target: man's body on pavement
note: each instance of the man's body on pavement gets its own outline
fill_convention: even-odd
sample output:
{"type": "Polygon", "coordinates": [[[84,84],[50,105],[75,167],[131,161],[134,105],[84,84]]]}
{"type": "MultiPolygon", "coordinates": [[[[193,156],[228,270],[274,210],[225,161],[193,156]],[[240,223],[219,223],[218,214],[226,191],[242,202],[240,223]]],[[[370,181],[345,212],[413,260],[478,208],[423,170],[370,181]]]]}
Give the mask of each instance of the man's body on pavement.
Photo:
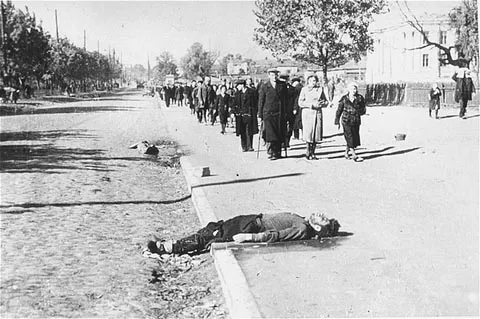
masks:
{"type": "Polygon", "coordinates": [[[284,213],[264,214],[240,215],[224,221],[211,222],[194,234],[175,241],[149,241],[147,246],[150,253],[165,254],[176,254],[197,253],[206,251],[214,242],[230,242],[234,241],[238,243],[247,242],[271,242],[301,240],[337,236],[340,225],[337,220],[328,218],[323,214],[313,213],[307,219],[297,214],[285,212],[284,213]]]}

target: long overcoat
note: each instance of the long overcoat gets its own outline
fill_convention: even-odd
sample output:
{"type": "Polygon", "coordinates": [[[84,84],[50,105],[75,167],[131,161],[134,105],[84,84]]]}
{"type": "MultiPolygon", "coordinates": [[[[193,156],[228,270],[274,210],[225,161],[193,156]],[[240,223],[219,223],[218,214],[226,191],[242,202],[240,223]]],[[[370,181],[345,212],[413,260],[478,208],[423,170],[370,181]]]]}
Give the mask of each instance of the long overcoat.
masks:
{"type": "Polygon", "coordinates": [[[456,103],[463,99],[471,100],[472,98],[472,94],[475,90],[475,88],[472,80],[471,77],[458,77],[456,72],[452,78],[456,83],[455,94],[454,98],[455,98],[456,103]]]}
{"type": "Polygon", "coordinates": [[[307,86],[302,89],[298,99],[299,108],[302,108],[303,138],[307,143],[316,143],[322,141],[323,137],[323,118],[322,107],[326,107],[328,104],[328,89],[321,87],[309,87],[307,86]]]}
{"type": "Polygon", "coordinates": [[[285,140],[286,130],[286,117],[285,119],[286,111],[287,96],[288,94],[287,87],[283,81],[276,81],[275,88],[272,85],[270,81],[269,81],[261,85],[259,92],[258,111],[258,117],[263,120],[264,126],[263,136],[266,142],[274,142],[279,141],[283,142],[285,140]]]}

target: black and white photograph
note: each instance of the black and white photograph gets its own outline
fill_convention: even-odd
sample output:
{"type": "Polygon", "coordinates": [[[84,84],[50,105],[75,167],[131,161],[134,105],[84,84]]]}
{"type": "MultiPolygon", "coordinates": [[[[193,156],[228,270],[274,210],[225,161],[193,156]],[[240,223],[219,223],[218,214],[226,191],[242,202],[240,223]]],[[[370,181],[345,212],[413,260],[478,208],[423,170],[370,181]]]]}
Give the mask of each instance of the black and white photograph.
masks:
{"type": "Polygon", "coordinates": [[[478,0],[260,0],[214,1],[0,0],[0,318],[220,318],[479,318],[480,110],[478,0]]]}

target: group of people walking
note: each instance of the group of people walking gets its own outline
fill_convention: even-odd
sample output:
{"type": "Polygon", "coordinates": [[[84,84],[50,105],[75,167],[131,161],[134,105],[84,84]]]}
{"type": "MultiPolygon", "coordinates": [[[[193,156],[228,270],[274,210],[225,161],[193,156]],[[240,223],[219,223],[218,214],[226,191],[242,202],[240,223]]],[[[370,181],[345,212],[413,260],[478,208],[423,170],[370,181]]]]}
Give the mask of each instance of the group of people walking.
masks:
{"type": "MultiPolygon", "coordinates": [[[[268,80],[255,85],[251,78],[240,79],[232,83],[225,79],[218,85],[212,85],[210,77],[206,77],[202,80],[192,81],[187,85],[176,86],[182,88],[182,94],[176,94],[178,106],[187,105],[198,122],[207,125],[214,125],[218,118],[221,128],[220,134],[225,134],[228,126],[235,127],[236,135],[240,137],[240,144],[243,152],[254,152],[253,141],[254,135],[259,134],[265,143],[269,160],[275,160],[281,158],[283,148],[287,152],[291,139],[299,139],[302,130],[302,137],[306,144],[305,156],[307,160],[314,160],[318,159],[315,153],[316,148],[323,138],[323,114],[322,109],[332,105],[332,99],[329,88],[321,83],[316,75],[307,76],[305,87],[299,78],[290,79],[286,76],[279,77],[279,71],[273,68],[268,70],[268,80]],[[178,102],[180,95],[185,103],[178,102]]],[[[339,100],[338,107],[335,118],[335,124],[342,124],[347,145],[344,158],[362,161],[356,154],[354,149],[360,145],[359,129],[361,122],[359,117],[365,113],[365,100],[358,92],[356,84],[350,84],[348,93],[339,100]]],[[[167,107],[171,104],[166,101],[172,94],[164,94],[167,107]]]]}

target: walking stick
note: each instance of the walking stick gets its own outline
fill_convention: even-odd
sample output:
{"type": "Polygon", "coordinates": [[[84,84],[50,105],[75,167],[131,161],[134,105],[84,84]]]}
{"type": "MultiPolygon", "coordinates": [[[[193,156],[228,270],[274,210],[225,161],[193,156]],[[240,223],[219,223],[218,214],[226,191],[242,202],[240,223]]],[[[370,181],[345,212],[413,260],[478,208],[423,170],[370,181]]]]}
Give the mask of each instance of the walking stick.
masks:
{"type": "Polygon", "coordinates": [[[263,120],[261,123],[259,134],[258,144],[257,151],[257,159],[259,158],[260,146],[261,137],[263,133],[263,120]]]}

